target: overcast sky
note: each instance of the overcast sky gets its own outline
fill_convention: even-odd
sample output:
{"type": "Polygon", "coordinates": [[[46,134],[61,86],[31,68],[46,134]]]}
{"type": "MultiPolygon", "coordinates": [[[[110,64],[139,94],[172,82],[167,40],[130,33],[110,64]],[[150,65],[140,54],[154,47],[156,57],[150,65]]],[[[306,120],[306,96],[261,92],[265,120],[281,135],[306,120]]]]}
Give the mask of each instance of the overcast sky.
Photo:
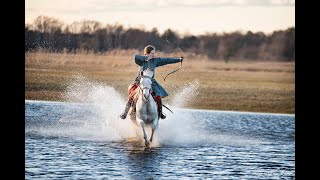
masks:
{"type": "Polygon", "coordinates": [[[25,0],[25,19],[26,23],[33,23],[34,19],[41,15],[56,18],[62,21],[66,24],[70,24],[75,21],[90,20],[98,21],[104,25],[117,23],[123,25],[125,28],[132,27],[144,28],[144,30],[150,30],[156,27],[160,33],[169,28],[172,30],[182,34],[190,34],[197,35],[214,32],[218,33],[235,31],[237,30],[245,32],[249,30],[255,32],[261,31],[265,33],[270,33],[276,30],[284,30],[295,25],[295,0],[180,0],[86,0],[25,0]]]}

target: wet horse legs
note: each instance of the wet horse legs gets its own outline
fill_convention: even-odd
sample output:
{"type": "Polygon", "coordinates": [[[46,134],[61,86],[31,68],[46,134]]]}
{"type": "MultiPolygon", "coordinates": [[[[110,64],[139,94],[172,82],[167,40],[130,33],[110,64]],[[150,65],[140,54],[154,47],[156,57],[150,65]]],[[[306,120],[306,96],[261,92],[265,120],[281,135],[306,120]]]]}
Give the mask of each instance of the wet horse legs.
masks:
{"type": "Polygon", "coordinates": [[[147,135],[145,129],[145,123],[141,120],[140,124],[143,131],[145,142],[145,146],[148,147],[150,146],[150,142],[147,137],[147,135]]]}

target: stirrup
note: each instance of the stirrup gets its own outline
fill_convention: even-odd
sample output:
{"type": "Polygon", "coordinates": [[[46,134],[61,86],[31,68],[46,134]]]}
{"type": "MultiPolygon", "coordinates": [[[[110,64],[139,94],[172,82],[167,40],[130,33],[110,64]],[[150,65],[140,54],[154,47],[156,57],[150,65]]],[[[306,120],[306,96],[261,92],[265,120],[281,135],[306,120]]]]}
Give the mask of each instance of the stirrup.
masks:
{"type": "Polygon", "coordinates": [[[167,118],[166,117],[161,111],[160,116],[160,118],[163,119],[167,118]]]}

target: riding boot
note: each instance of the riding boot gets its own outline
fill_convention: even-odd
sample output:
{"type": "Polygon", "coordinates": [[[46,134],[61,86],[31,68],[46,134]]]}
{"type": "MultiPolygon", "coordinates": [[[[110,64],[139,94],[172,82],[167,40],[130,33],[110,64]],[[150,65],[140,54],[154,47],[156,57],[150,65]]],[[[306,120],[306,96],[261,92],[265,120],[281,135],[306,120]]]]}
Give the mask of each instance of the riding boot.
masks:
{"type": "Polygon", "coordinates": [[[160,111],[159,115],[160,113],[160,118],[163,119],[165,119],[167,117],[163,114],[162,109],[162,100],[163,99],[159,98],[160,99],[159,103],[160,101],[159,106],[159,113],[160,111]]]}
{"type": "Polygon", "coordinates": [[[121,119],[125,119],[131,106],[131,104],[130,99],[127,103],[124,111],[120,116],[121,119]]]}

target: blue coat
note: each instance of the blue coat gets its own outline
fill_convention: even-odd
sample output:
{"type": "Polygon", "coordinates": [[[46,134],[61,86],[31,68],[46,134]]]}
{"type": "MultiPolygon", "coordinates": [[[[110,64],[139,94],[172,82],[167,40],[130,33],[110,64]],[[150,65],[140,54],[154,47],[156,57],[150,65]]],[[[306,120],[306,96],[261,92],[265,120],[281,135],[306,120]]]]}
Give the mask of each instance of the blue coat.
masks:
{"type": "Polygon", "coordinates": [[[165,65],[170,64],[181,62],[181,58],[159,58],[161,57],[154,58],[148,61],[146,61],[148,57],[146,56],[139,55],[135,55],[134,57],[135,61],[136,64],[140,66],[139,72],[135,81],[135,82],[140,80],[141,71],[146,70],[149,66],[149,69],[153,70],[152,85],[152,90],[159,96],[164,97],[168,96],[168,94],[164,88],[154,79],[155,69],[157,67],[165,65]]]}

